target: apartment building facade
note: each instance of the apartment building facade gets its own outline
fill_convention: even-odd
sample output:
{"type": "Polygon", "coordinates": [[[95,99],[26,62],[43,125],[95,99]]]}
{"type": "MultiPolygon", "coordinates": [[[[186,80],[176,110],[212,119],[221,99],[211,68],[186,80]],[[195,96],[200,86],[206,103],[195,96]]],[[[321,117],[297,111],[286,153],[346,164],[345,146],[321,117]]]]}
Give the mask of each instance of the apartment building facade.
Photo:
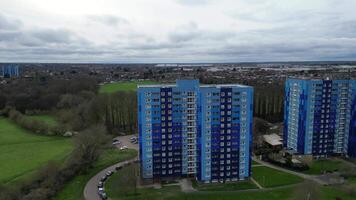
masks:
{"type": "Polygon", "coordinates": [[[287,79],[285,86],[285,99],[284,122],[284,146],[300,154],[310,154],[316,157],[325,157],[336,154],[354,157],[356,156],[356,102],[356,82],[355,80],[303,79],[287,79]]]}
{"type": "Polygon", "coordinates": [[[139,137],[141,172],[141,177],[151,179],[169,177],[179,177],[192,176],[203,182],[231,181],[245,179],[250,176],[250,160],[252,133],[253,88],[247,86],[237,85],[200,85],[198,80],[178,80],[174,85],[143,85],[138,87],[138,107],[139,137]]]}
{"type": "Polygon", "coordinates": [[[3,66],[2,65],[1,72],[1,76],[7,78],[15,77],[19,76],[19,66],[16,64],[8,64],[3,66]]]}

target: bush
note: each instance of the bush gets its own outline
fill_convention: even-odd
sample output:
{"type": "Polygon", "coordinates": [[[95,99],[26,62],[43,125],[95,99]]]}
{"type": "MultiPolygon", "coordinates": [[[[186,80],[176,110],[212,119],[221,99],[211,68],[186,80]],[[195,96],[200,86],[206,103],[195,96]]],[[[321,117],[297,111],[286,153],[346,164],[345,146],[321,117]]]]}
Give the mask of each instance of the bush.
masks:
{"type": "Polygon", "coordinates": [[[38,134],[51,135],[62,135],[66,132],[65,131],[62,127],[58,126],[51,127],[46,123],[38,120],[32,119],[18,111],[14,109],[8,109],[10,110],[6,111],[9,118],[11,120],[18,125],[23,128],[38,134]]]}

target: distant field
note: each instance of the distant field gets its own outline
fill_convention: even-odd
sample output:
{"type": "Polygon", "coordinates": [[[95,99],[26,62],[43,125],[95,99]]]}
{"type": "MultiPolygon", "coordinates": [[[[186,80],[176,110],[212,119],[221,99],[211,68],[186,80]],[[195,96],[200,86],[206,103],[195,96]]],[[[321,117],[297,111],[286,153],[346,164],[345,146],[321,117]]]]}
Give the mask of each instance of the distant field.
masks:
{"type": "Polygon", "coordinates": [[[15,124],[4,118],[0,118],[0,183],[10,183],[20,181],[28,177],[41,167],[51,160],[62,160],[66,158],[73,149],[71,139],[49,136],[36,135],[19,127],[15,124]]]}
{"type": "Polygon", "coordinates": [[[53,116],[47,115],[33,115],[31,116],[27,116],[30,118],[36,120],[41,121],[47,124],[52,127],[55,126],[59,125],[58,124],[58,122],[53,116]]]}
{"type": "Polygon", "coordinates": [[[101,86],[99,92],[102,93],[112,93],[120,91],[136,91],[137,87],[137,85],[142,84],[142,85],[147,84],[157,84],[157,82],[151,81],[134,81],[132,82],[125,82],[109,83],[101,86]]]}
{"type": "Polygon", "coordinates": [[[252,167],[252,177],[263,187],[268,187],[266,188],[293,184],[299,183],[303,181],[303,179],[297,176],[280,171],[267,167],[263,166],[259,166],[257,167],[252,167]]]}

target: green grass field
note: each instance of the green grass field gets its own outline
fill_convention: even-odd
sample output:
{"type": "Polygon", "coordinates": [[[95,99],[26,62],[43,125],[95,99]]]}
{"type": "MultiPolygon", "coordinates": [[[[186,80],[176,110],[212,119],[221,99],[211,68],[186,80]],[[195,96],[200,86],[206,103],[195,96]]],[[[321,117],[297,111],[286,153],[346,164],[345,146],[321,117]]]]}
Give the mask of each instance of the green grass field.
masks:
{"type": "Polygon", "coordinates": [[[218,183],[204,184],[196,182],[194,182],[193,187],[198,190],[201,191],[235,191],[239,190],[256,189],[258,188],[255,184],[250,181],[238,181],[240,182],[226,183],[218,183]]]}
{"type": "Polygon", "coordinates": [[[120,151],[116,149],[109,149],[105,151],[104,151],[102,155],[100,157],[95,163],[93,167],[90,171],[85,174],[78,175],[64,187],[62,191],[59,192],[57,196],[54,200],[79,200],[84,199],[83,195],[83,191],[86,184],[90,179],[92,177],[100,171],[105,168],[119,162],[133,158],[137,155],[137,151],[129,149],[124,151],[120,151]]]}
{"type": "Polygon", "coordinates": [[[112,93],[120,91],[136,91],[138,85],[143,84],[141,85],[148,84],[157,84],[157,82],[151,81],[135,81],[131,82],[125,82],[109,83],[101,86],[99,90],[100,93],[112,93]]]}
{"type": "MultiPolygon", "coordinates": [[[[280,188],[256,191],[225,191],[225,189],[219,191],[209,188],[211,184],[207,184],[208,189],[204,191],[200,191],[192,193],[183,193],[179,186],[163,186],[161,189],[147,188],[142,189],[136,188],[136,190],[128,184],[127,174],[132,172],[130,166],[122,169],[110,177],[105,185],[105,189],[111,200],[147,200],[151,199],[160,200],[214,200],[218,199],[225,200],[233,200],[237,199],[250,200],[296,200],[292,197],[295,193],[296,186],[292,185],[288,186],[285,188],[280,188]]],[[[267,176],[270,178],[277,179],[272,182],[267,182],[271,185],[278,185],[284,183],[289,184],[298,183],[302,181],[299,177],[295,177],[286,173],[271,169],[267,167],[254,167],[259,169],[254,169],[254,171],[263,176],[267,176]],[[286,176],[288,178],[282,178],[282,176],[286,176]]],[[[355,198],[338,189],[324,186],[326,187],[321,187],[321,199],[326,200],[334,200],[338,197],[344,200],[351,200],[355,198]]],[[[193,184],[197,184],[194,181],[193,184]]],[[[250,187],[246,187],[247,190],[250,187]]],[[[226,186],[227,188],[231,186],[226,186]]]]}
{"type": "Polygon", "coordinates": [[[250,200],[266,200],[270,199],[277,200],[277,199],[284,200],[289,198],[291,194],[292,190],[290,189],[278,190],[271,192],[242,192],[236,191],[232,192],[216,191],[207,190],[209,191],[203,191],[187,194],[181,192],[180,186],[164,186],[160,189],[149,188],[139,189],[136,190],[136,195],[133,188],[128,189],[127,185],[125,183],[125,176],[129,171],[127,166],[120,171],[111,176],[105,186],[105,189],[109,197],[113,200],[150,200],[148,199],[162,200],[214,200],[218,199],[227,200],[243,199],[250,200]]]}
{"type": "Polygon", "coordinates": [[[48,126],[53,127],[58,125],[58,122],[53,116],[49,115],[30,115],[32,116],[27,116],[30,118],[36,120],[41,121],[47,124],[48,126]]]}
{"type": "Polygon", "coordinates": [[[325,171],[337,171],[342,168],[345,164],[343,162],[334,160],[314,160],[310,165],[308,170],[304,171],[304,173],[314,175],[321,174],[325,171]]]}
{"type": "Polygon", "coordinates": [[[280,171],[268,167],[262,166],[258,166],[256,167],[252,167],[252,177],[263,187],[269,188],[278,186],[294,184],[299,183],[303,181],[303,178],[290,174],[280,171]]]}
{"type": "Polygon", "coordinates": [[[72,141],[69,139],[58,137],[37,135],[23,129],[18,126],[7,119],[0,117],[0,183],[8,184],[20,181],[28,177],[41,167],[45,165],[48,161],[53,160],[60,161],[65,159],[73,149],[72,141]]]}

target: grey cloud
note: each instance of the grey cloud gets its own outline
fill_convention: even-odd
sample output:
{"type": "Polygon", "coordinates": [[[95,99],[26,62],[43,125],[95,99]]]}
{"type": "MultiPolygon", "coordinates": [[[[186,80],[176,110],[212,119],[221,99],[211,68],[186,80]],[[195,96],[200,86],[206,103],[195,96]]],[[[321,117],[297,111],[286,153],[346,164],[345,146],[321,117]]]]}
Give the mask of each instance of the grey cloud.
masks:
{"type": "MultiPolygon", "coordinates": [[[[202,19],[194,18],[197,22],[192,22],[171,28],[164,27],[156,34],[149,30],[134,27],[134,22],[130,23],[127,19],[111,15],[98,15],[84,16],[88,23],[93,26],[95,31],[99,24],[110,26],[118,26],[125,25],[125,31],[113,31],[113,37],[97,41],[100,45],[82,38],[70,29],[56,28],[38,28],[23,26],[21,22],[0,15],[0,61],[69,61],[88,62],[92,61],[101,62],[143,62],[147,61],[162,62],[226,61],[232,62],[241,61],[292,61],[315,60],[356,60],[356,22],[351,15],[345,16],[338,10],[327,9],[316,12],[304,9],[302,13],[296,11],[290,12],[281,12],[275,13],[275,10],[269,10],[264,14],[260,15],[256,12],[244,13],[239,13],[232,18],[243,22],[242,26],[247,23],[253,24],[244,31],[243,27],[235,27],[218,29],[212,26],[200,25],[202,19]],[[255,25],[260,23],[264,25],[251,30],[255,25]]],[[[194,2],[181,0],[180,3],[186,6],[193,5],[208,5],[210,1],[199,0],[194,2]]],[[[256,3],[263,3],[263,0],[252,0],[256,3]]],[[[89,38],[94,36],[84,36],[89,38]]]]}
{"type": "Polygon", "coordinates": [[[178,3],[182,5],[192,6],[205,5],[211,2],[211,0],[176,0],[177,2],[178,3]]]}
{"type": "Polygon", "coordinates": [[[127,19],[120,17],[112,15],[90,15],[89,14],[88,19],[92,21],[97,22],[104,24],[108,26],[116,26],[122,24],[129,24],[129,21],[127,19]]]}
{"type": "Polygon", "coordinates": [[[46,43],[67,43],[71,42],[72,37],[72,33],[70,31],[61,29],[56,29],[58,30],[52,29],[41,29],[39,30],[31,31],[30,34],[32,37],[37,39],[41,42],[45,44],[46,43]]]}
{"type": "Polygon", "coordinates": [[[179,43],[183,42],[189,42],[199,40],[197,41],[203,40],[206,42],[214,40],[223,41],[235,35],[233,32],[229,31],[215,31],[199,29],[198,25],[194,22],[190,22],[190,23],[180,26],[179,26],[173,31],[169,33],[168,32],[168,37],[171,42],[179,43]]]}
{"type": "Polygon", "coordinates": [[[22,24],[19,20],[11,20],[6,17],[0,13],[0,30],[12,30],[20,28],[22,24]]]}

